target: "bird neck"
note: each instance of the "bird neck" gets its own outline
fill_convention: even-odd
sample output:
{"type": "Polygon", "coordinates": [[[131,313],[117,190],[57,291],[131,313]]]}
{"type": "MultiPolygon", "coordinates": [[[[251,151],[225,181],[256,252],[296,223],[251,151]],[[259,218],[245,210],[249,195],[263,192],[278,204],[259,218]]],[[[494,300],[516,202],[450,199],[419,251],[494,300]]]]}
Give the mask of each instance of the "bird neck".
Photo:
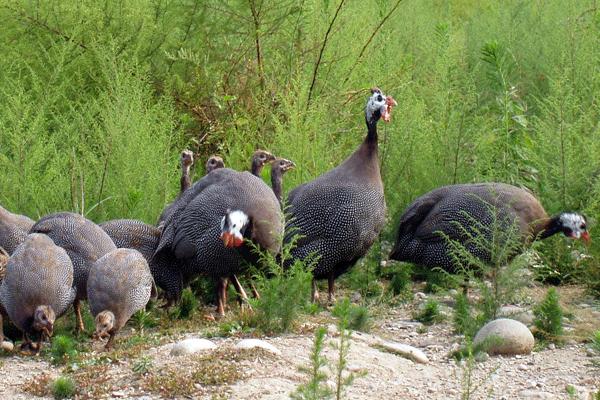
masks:
{"type": "Polygon", "coordinates": [[[271,171],[271,179],[272,189],[276,197],[280,204],[281,204],[282,192],[282,171],[278,168],[273,168],[271,171]]]}
{"type": "Polygon", "coordinates": [[[545,239],[558,233],[562,232],[562,226],[560,222],[560,215],[558,215],[553,217],[545,219],[539,223],[539,228],[535,231],[539,232],[539,239],[545,239]]]}
{"type": "Polygon", "coordinates": [[[378,140],[377,125],[378,119],[372,118],[366,120],[366,123],[368,131],[367,135],[363,143],[365,145],[372,151],[377,152],[378,146],[378,140]]]}
{"type": "Polygon", "coordinates": [[[182,175],[180,181],[180,192],[182,193],[188,188],[191,186],[190,171],[190,166],[182,165],[182,175]]]}
{"type": "Polygon", "coordinates": [[[259,177],[260,177],[263,167],[262,163],[261,162],[257,160],[253,160],[252,164],[251,165],[251,173],[256,176],[259,177]]]}

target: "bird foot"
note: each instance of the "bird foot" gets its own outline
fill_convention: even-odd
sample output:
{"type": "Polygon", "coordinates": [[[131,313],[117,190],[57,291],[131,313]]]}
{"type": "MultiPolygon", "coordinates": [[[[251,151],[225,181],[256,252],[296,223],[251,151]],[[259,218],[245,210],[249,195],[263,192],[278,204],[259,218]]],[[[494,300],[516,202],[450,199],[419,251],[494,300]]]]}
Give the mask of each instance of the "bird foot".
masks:
{"type": "Polygon", "coordinates": [[[22,354],[27,355],[38,355],[41,349],[41,345],[42,344],[29,341],[21,344],[19,350],[22,354]]]}
{"type": "Polygon", "coordinates": [[[215,322],[216,320],[215,316],[211,313],[207,314],[206,313],[203,317],[204,320],[212,322],[215,322]]]}

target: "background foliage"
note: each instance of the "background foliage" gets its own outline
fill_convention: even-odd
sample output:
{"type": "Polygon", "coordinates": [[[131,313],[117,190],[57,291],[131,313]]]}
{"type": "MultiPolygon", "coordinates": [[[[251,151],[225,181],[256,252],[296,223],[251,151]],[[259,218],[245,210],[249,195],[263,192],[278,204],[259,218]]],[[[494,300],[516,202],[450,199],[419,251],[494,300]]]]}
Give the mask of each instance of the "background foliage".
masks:
{"type": "MultiPolygon", "coordinates": [[[[200,155],[194,174],[201,176],[206,156],[217,151],[232,168],[247,168],[251,152],[258,146],[295,161],[299,168],[284,177],[287,189],[313,178],[343,160],[364,137],[363,106],[370,86],[378,85],[399,100],[392,123],[381,128],[381,156],[389,213],[394,220],[415,197],[443,184],[495,180],[526,186],[538,195],[550,214],[566,209],[581,210],[594,220],[600,209],[600,144],[598,95],[600,87],[600,11],[595,0],[535,1],[415,0],[247,0],[26,1],[4,0],[0,5],[0,72],[0,203],[10,210],[36,217],[57,210],[82,211],[96,221],[119,217],[138,218],[152,223],[178,190],[178,152],[188,146],[200,155]]],[[[596,243],[588,251],[597,259],[600,249],[596,243]]],[[[590,267],[600,281],[597,261],[590,267]]],[[[394,224],[389,223],[385,235],[393,233],[394,224]]]]}

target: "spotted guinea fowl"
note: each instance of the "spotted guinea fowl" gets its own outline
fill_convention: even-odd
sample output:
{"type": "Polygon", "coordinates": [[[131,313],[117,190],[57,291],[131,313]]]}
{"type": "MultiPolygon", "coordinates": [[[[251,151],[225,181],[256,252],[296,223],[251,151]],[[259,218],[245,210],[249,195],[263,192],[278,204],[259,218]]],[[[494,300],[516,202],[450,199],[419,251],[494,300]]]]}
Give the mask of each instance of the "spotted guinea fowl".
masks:
{"type": "Polygon", "coordinates": [[[237,272],[243,259],[256,261],[243,239],[248,239],[263,249],[276,253],[280,250],[278,239],[282,232],[281,215],[278,202],[270,188],[259,178],[247,172],[239,172],[224,167],[213,171],[198,181],[174,203],[174,211],[166,221],[155,257],[163,255],[176,258],[183,264],[183,270],[190,272],[184,274],[184,280],[188,281],[195,275],[202,274],[218,279],[218,314],[224,315],[226,278],[237,272]]]}
{"type": "Polygon", "coordinates": [[[10,212],[1,206],[0,207],[0,247],[2,247],[10,254],[12,254],[18,245],[23,242],[34,222],[34,221],[24,215],[14,214],[10,212]]]}
{"type": "Polygon", "coordinates": [[[275,160],[275,156],[266,150],[258,149],[253,154],[251,160],[251,164],[250,171],[254,176],[260,177],[262,170],[266,164],[271,162],[275,160]]]}
{"type": "Polygon", "coordinates": [[[52,336],[54,321],[66,311],[73,301],[76,293],[73,287],[73,265],[67,253],[63,248],[56,246],[50,238],[41,234],[30,234],[17,248],[10,258],[6,268],[6,273],[0,287],[0,300],[12,322],[24,333],[25,341],[22,348],[29,346],[39,352],[43,339],[52,336]],[[29,335],[34,333],[40,333],[40,338],[37,346],[32,345],[29,335]]]}
{"type": "MultiPolygon", "coordinates": [[[[3,280],[6,273],[6,268],[8,261],[10,257],[8,253],[0,246],[0,286],[3,280]]],[[[0,345],[4,339],[3,326],[2,322],[2,318],[7,316],[6,312],[2,304],[0,298],[0,345]]]]}
{"type": "Polygon", "coordinates": [[[99,225],[111,238],[118,248],[123,248],[134,249],[140,252],[148,262],[151,273],[157,286],[164,291],[164,296],[167,302],[164,306],[168,307],[174,304],[180,298],[183,287],[183,280],[181,270],[174,258],[170,259],[164,256],[153,258],[154,253],[158,246],[161,232],[158,228],[137,220],[125,219],[118,219],[105,222],[99,225]]]}
{"type": "Polygon", "coordinates": [[[292,257],[303,259],[312,254],[318,257],[313,273],[313,301],[318,299],[315,279],[328,279],[329,301],[333,300],[335,278],[342,274],[355,264],[358,259],[364,256],[377,237],[383,227],[386,209],[383,185],[380,174],[378,150],[377,124],[380,118],[389,121],[391,109],[396,103],[391,96],[386,96],[377,88],[373,88],[365,109],[365,116],[368,133],[364,140],[357,150],[338,166],[310,182],[301,185],[291,191],[288,196],[290,218],[286,228],[286,242],[295,234],[302,235],[291,252],[292,257]]]}
{"type": "Polygon", "coordinates": [[[481,241],[471,240],[470,236],[485,235],[483,243],[491,241],[494,229],[509,229],[515,223],[523,243],[537,239],[543,239],[560,232],[571,238],[589,240],[585,217],[574,213],[562,213],[550,218],[538,200],[527,190],[503,183],[479,183],[475,184],[459,184],[440,187],[416,199],[405,211],[400,220],[396,242],[390,255],[392,259],[411,262],[428,267],[439,267],[451,272],[457,268],[447,239],[461,243],[472,255],[486,262],[490,262],[489,246],[482,246],[481,241]]]}
{"type": "Polygon", "coordinates": [[[224,168],[225,166],[223,159],[219,156],[215,155],[211,155],[208,159],[205,165],[205,169],[206,173],[207,174],[216,169],[220,168],[224,168]]]}
{"type": "Polygon", "coordinates": [[[94,337],[100,339],[108,338],[105,348],[110,348],[116,334],[136,311],[144,309],[150,298],[153,285],[153,279],[146,260],[142,254],[136,250],[120,248],[107,253],[96,261],[90,269],[87,287],[87,295],[91,313],[95,317],[96,329],[94,337]]]}
{"type": "Polygon", "coordinates": [[[78,214],[65,212],[47,215],[35,223],[30,232],[47,234],[57,246],[64,248],[72,261],[74,272],[73,284],[76,289],[77,295],[74,302],[74,306],[76,313],[78,331],[84,331],[84,326],[81,316],[80,301],[86,298],[87,294],[86,288],[89,269],[96,260],[116,248],[112,240],[98,225],[78,214]]]}

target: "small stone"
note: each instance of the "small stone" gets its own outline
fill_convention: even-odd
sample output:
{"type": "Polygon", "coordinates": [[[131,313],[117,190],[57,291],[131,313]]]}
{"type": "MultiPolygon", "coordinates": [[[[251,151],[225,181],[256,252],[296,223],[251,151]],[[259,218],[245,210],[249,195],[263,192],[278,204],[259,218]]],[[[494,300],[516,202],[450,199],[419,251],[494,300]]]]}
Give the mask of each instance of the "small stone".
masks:
{"type": "Polygon", "coordinates": [[[380,267],[385,268],[387,266],[387,262],[386,260],[382,260],[380,263],[380,267]]]}
{"type": "Polygon", "coordinates": [[[377,346],[386,350],[399,355],[403,357],[407,358],[415,362],[423,364],[428,364],[429,360],[425,354],[420,350],[414,347],[407,345],[399,343],[387,341],[383,341],[377,346]]]}
{"type": "Polygon", "coordinates": [[[586,351],[586,355],[589,357],[594,357],[596,356],[596,352],[591,348],[587,348],[586,351]]]}
{"type": "Polygon", "coordinates": [[[327,327],[327,334],[330,336],[337,336],[338,334],[338,329],[336,325],[334,324],[329,324],[327,327]]]}
{"type": "Polygon", "coordinates": [[[529,354],[533,348],[534,344],[534,339],[532,334],[528,328],[520,322],[510,319],[501,318],[492,321],[483,326],[476,335],[473,343],[476,345],[486,343],[487,352],[492,355],[508,355],[529,354]]]}
{"type": "Polygon", "coordinates": [[[197,352],[216,349],[214,348],[218,347],[212,342],[206,339],[194,338],[190,338],[181,341],[173,345],[170,352],[170,356],[178,356],[197,353],[197,352]]]}
{"type": "Polygon", "coordinates": [[[550,350],[554,350],[556,349],[556,345],[553,343],[551,343],[546,347],[550,350]]]}
{"type": "Polygon", "coordinates": [[[418,300],[422,300],[427,298],[427,295],[425,293],[421,292],[417,292],[416,294],[415,292],[414,298],[418,300]]]}
{"type": "Polygon", "coordinates": [[[358,292],[353,292],[350,299],[352,303],[359,303],[362,299],[362,295],[358,292]]]}
{"type": "Polygon", "coordinates": [[[248,350],[256,348],[260,348],[268,351],[277,355],[281,355],[281,351],[271,344],[263,340],[257,339],[244,339],[235,344],[235,348],[239,350],[248,350]]]}
{"type": "Polygon", "coordinates": [[[529,367],[528,366],[524,364],[519,364],[521,365],[518,365],[517,369],[523,371],[525,371],[529,369],[529,367]]]}
{"type": "Polygon", "coordinates": [[[0,348],[8,352],[12,352],[14,348],[14,346],[12,342],[8,341],[4,341],[0,344],[0,348]]]}
{"type": "Polygon", "coordinates": [[[111,393],[111,396],[113,397],[120,398],[128,396],[126,395],[128,394],[123,391],[115,391],[111,393]]]}
{"type": "Polygon", "coordinates": [[[485,352],[483,351],[479,351],[481,352],[476,353],[474,357],[475,361],[478,362],[484,362],[488,360],[489,359],[489,355],[485,352]]]}

